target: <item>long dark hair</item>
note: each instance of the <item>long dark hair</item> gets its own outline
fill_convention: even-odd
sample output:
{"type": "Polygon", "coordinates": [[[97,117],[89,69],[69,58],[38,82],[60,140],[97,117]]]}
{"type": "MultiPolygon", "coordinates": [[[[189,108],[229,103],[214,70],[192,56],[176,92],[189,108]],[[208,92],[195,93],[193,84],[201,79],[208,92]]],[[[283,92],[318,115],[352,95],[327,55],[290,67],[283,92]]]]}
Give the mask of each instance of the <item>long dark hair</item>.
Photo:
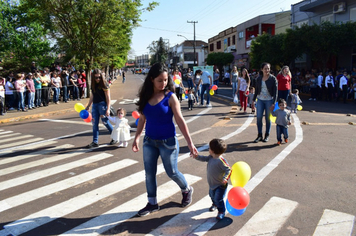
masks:
{"type": "Polygon", "coordinates": [[[98,88],[101,89],[109,89],[108,83],[107,82],[100,69],[94,69],[91,75],[91,88],[94,93],[95,91],[96,86],[97,88],[95,78],[95,74],[100,74],[101,78],[100,82],[99,80],[99,84],[98,88]]]}
{"type": "Polygon", "coordinates": [[[152,66],[147,75],[143,84],[140,89],[138,94],[139,100],[136,104],[139,108],[137,110],[141,113],[143,113],[143,110],[146,105],[148,101],[152,96],[154,92],[154,89],[152,80],[156,78],[161,74],[165,72],[167,72],[168,76],[168,81],[167,85],[164,89],[165,92],[169,90],[170,91],[174,91],[174,87],[172,78],[168,72],[168,68],[162,63],[157,63],[152,66]]]}
{"type": "Polygon", "coordinates": [[[242,69],[241,74],[243,78],[243,74],[242,71],[245,71],[245,78],[244,78],[248,84],[249,82],[250,84],[250,77],[247,69],[245,68],[242,69]]]}

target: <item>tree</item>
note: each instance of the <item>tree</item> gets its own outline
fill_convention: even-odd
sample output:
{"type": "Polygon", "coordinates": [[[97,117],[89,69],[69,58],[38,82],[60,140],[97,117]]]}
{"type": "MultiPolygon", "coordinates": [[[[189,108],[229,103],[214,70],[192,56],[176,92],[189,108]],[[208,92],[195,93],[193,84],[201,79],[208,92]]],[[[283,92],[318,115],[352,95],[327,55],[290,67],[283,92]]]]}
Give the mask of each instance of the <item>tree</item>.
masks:
{"type": "Polygon", "coordinates": [[[11,4],[7,1],[0,1],[0,58],[2,58],[2,66],[5,70],[22,71],[29,72],[31,61],[36,61],[38,65],[42,66],[47,63],[54,61],[53,52],[49,41],[46,37],[47,31],[37,22],[28,17],[28,14],[16,5],[11,4]]]}
{"type": "Polygon", "coordinates": [[[168,50],[169,46],[168,43],[165,42],[161,36],[159,39],[160,40],[154,41],[146,48],[148,48],[151,55],[150,64],[152,65],[158,62],[163,63],[165,63],[168,57],[168,50]]]}
{"type": "Polygon", "coordinates": [[[230,64],[234,60],[234,56],[230,53],[216,52],[214,53],[212,53],[208,54],[207,59],[207,64],[210,65],[216,65],[221,73],[222,73],[222,70],[223,66],[230,64]]]}
{"type": "MultiPolygon", "coordinates": [[[[133,28],[138,26],[142,11],[146,10],[150,11],[158,4],[155,2],[149,3],[148,7],[142,8],[141,0],[104,0],[100,1],[94,0],[22,0],[22,7],[29,10],[29,14],[34,18],[38,19],[47,29],[51,30],[51,35],[57,42],[60,48],[67,54],[80,60],[85,62],[87,75],[90,77],[90,72],[95,62],[104,65],[123,66],[130,48],[130,44],[133,28]]],[[[90,87],[90,79],[87,79],[88,87],[90,87]]]]}

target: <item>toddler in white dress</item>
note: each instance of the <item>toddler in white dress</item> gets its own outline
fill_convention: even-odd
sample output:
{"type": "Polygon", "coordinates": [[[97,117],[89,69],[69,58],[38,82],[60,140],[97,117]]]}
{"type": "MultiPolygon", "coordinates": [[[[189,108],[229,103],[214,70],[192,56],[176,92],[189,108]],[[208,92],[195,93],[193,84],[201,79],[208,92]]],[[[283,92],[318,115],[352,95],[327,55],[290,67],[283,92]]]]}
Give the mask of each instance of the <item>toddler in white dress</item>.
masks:
{"type": "Polygon", "coordinates": [[[117,116],[115,117],[111,117],[109,116],[108,118],[111,123],[115,125],[115,126],[112,131],[111,136],[112,140],[111,143],[119,143],[118,147],[126,147],[128,146],[128,142],[130,139],[130,125],[128,124],[128,120],[125,118],[126,112],[123,108],[119,108],[117,111],[117,116]]]}

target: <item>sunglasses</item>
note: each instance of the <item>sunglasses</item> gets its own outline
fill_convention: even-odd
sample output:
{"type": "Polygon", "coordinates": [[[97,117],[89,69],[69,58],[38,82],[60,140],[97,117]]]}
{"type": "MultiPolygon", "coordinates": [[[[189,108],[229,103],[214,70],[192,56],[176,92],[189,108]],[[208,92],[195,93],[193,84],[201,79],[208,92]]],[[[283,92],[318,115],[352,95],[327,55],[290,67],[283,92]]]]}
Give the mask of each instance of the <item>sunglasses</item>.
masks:
{"type": "Polygon", "coordinates": [[[96,76],[93,78],[97,79],[101,79],[101,76],[96,76]]]}

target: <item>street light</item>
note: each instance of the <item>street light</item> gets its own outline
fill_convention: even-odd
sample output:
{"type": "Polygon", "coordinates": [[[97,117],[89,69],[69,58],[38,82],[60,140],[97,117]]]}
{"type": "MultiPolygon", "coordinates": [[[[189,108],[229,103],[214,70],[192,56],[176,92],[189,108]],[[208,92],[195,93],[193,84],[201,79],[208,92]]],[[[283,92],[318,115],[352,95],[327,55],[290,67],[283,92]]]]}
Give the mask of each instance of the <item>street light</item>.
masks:
{"type": "MultiPolygon", "coordinates": [[[[194,51],[194,63],[193,63],[195,67],[196,65],[196,57],[195,42],[195,37],[194,39],[194,43],[192,43],[194,51]]],[[[177,36],[182,37],[183,37],[188,41],[189,41],[191,40],[187,40],[189,39],[184,36],[179,34],[177,34],[177,36]]]]}

